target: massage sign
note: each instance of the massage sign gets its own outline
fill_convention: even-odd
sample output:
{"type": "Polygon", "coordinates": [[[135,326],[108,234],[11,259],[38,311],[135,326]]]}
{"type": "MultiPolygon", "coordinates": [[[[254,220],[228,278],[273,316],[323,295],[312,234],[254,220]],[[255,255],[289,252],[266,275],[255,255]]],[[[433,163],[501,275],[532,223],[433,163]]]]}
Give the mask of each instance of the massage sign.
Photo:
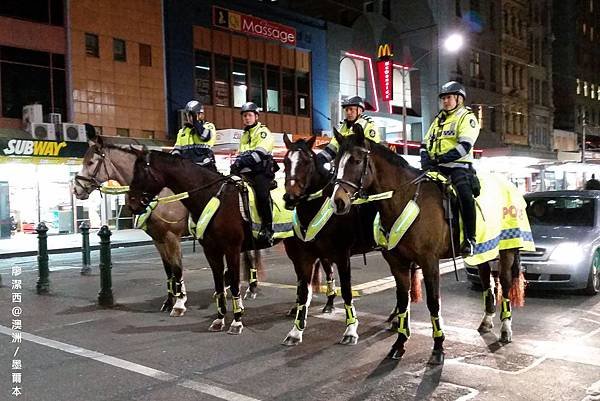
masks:
{"type": "Polygon", "coordinates": [[[283,25],[259,18],[249,15],[244,14],[219,7],[213,6],[213,25],[218,27],[259,37],[265,39],[279,42],[283,44],[296,46],[296,32],[295,28],[283,25]]]}

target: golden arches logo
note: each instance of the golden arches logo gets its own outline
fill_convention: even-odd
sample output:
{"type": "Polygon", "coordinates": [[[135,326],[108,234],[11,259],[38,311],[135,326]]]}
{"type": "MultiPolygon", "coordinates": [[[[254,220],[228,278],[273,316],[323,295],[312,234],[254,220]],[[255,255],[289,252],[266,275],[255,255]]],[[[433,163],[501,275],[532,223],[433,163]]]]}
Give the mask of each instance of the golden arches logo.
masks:
{"type": "Polygon", "coordinates": [[[379,59],[386,57],[393,57],[393,55],[391,49],[391,45],[387,44],[383,44],[385,45],[379,45],[377,54],[379,59]]]}

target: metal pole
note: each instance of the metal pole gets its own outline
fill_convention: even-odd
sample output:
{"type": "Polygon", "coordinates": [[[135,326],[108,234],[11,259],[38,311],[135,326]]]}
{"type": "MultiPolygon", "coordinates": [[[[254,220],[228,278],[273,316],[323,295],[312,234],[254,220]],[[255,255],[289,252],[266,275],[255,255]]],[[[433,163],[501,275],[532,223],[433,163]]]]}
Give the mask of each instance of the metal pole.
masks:
{"type": "Polygon", "coordinates": [[[586,124],[585,120],[584,120],[582,132],[582,150],[581,163],[584,164],[585,162],[585,156],[586,138],[586,124]]]}
{"type": "Polygon", "coordinates": [[[404,68],[402,70],[402,101],[403,105],[402,109],[403,119],[403,154],[408,156],[408,147],[407,140],[406,123],[407,116],[406,109],[406,99],[405,82],[405,78],[408,70],[404,68]]]}
{"type": "Polygon", "coordinates": [[[49,292],[49,273],[47,239],[47,233],[48,229],[44,222],[40,222],[35,230],[38,234],[38,262],[39,278],[37,283],[36,288],[38,294],[45,294],[49,292]]]}
{"type": "Polygon", "coordinates": [[[112,284],[111,273],[112,265],[111,260],[110,237],[112,233],[107,225],[103,225],[98,233],[101,239],[100,242],[100,267],[101,289],[98,298],[98,302],[100,306],[112,307],[114,304],[114,300],[112,290],[112,284]]]}
{"type": "Polygon", "coordinates": [[[92,271],[91,265],[89,234],[90,227],[89,222],[85,221],[80,224],[80,228],[82,236],[82,264],[81,275],[90,275],[92,271]]]}

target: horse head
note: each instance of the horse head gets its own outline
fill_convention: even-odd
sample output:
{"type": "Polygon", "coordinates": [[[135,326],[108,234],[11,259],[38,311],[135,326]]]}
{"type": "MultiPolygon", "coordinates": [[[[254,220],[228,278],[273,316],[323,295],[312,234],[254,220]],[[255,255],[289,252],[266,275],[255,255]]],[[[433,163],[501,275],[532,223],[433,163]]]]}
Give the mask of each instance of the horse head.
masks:
{"type": "Polygon", "coordinates": [[[74,178],[72,182],[72,192],[79,200],[86,200],[95,189],[99,189],[101,184],[109,179],[105,162],[105,157],[104,142],[102,137],[96,133],[94,126],[86,123],[85,126],[89,147],[84,156],[81,170],[74,178]]]}
{"type": "Polygon", "coordinates": [[[285,203],[285,207],[291,211],[295,206],[309,195],[307,191],[311,184],[314,175],[317,171],[315,154],[312,150],[316,137],[312,136],[309,140],[302,139],[292,142],[286,134],[284,134],[284,142],[287,148],[287,152],[284,158],[285,184],[285,192],[284,197],[285,203]]]}
{"type": "Polygon", "coordinates": [[[127,203],[134,214],[140,214],[144,212],[148,206],[166,185],[166,181],[159,168],[154,167],[154,162],[160,152],[143,150],[133,150],[137,155],[134,165],[133,179],[130,184],[127,199],[127,203]]]}
{"type": "Polygon", "coordinates": [[[364,134],[364,130],[358,123],[353,126],[354,134],[344,137],[338,131],[334,129],[334,135],[339,144],[339,149],[336,158],[336,174],[335,185],[332,197],[332,202],[335,213],[340,215],[347,214],[349,211],[353,200],[359,196],[363,196],[365,191],[372,183],[374,175],[372,166],[369,161],[369,156],[372,144],[370,140],[366,140],[364,134]]]}

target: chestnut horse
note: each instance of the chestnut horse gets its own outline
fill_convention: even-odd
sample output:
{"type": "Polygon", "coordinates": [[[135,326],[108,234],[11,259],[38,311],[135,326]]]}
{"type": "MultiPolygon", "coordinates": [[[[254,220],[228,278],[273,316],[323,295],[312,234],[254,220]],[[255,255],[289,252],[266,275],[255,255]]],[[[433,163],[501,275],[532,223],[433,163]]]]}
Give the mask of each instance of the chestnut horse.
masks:
{"type": "MultiPolygon", "coordinates": [[[[425,283],[428,308],[430,312],[433,329],[434,345],[429,364],[442,364],[444,359],[443,344],[445,338],[440,315],[440,282],[439,259],[452,257],[451,238],[452,233],[444,213],[442,191],[436,183],[427,180],[422,181],[423,172],[410,166],[404,159],[384,146],[366,140],[361,128],[355,128],[355,134],[344,137],[335,132],[340,148],[336,161],[337,170],[336,183],[332,200],[336,214],[347,214],[351,209],[351,200],[366,193],[371,194],[393,191],[392,197],[378,202],[381,218],[381,224],[388,232],[409,201],[414,200],[422,211],[396,246],[390,250],[383,250],[383,256],[388,262],[396,282],[397,312],[398,337],[387,357],[400,359],[405,351],[404,345],[410,335],[408,302],[410,285],[409,270],[412,261],[421,267],[425,283]]],[[[502,325],[500,342],[510,342],[512,338],[510,301],[520,303],[523,299],[523,286],[512,283],[522,283],[518,260],[518,249],[500,250],[500,279],[502,286],[502,325]]],[[[481,331],[489,330],[491,318],[486,307],[486,314],[480,327],[481,331]]],[[[493,292],[489,285],[489,266],[483,266],[487,269],[487,282],[483,283],[493,302],[493,292]]]]}

